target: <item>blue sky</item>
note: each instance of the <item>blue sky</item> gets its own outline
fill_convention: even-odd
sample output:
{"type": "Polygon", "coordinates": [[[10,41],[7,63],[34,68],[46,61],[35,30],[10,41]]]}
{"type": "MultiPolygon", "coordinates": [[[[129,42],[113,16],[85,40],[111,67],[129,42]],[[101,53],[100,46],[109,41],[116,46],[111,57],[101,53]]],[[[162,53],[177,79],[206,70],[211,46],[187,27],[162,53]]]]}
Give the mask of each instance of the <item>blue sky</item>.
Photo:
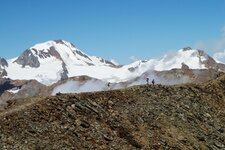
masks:
{"type": "Polygon", "coordinates": [[[183,47],[190,46],[205,49],[210,53],[221,52],[225,49],[225,0],[2,0],[0,7],[0,57],[11,58],[17,56],[27,48],[37,43],[55,39],[63,39],[73,43],[87,54],[99,56],[108,59],[114,59],[120,63],[125,64],[130,62],[129,58],[132,56],[139,59],[156,58],[170,51],[177,50],[183,47]]]}

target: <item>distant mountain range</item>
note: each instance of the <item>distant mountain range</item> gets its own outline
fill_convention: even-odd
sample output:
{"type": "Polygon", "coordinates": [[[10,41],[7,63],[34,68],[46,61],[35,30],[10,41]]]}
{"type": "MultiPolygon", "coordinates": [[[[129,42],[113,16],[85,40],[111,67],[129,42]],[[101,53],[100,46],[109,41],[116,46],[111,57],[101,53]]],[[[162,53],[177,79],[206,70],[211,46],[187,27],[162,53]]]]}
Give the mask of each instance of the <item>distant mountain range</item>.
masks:
{"type": "Polygon", "coordinates": [[[70,77],[79,76],[83,75],[98,79],[103,81],[112,82],[125,82],[135,78],[139,77],[145,73],[151,71],[162,71],[174,69],[213,69],[219,71],[225,71],[225,65],[217,62],[211,57],[202,50],[195,50],[188,47],[179,50],[175,53],[170,55],[166,55],[159,59],[140,60],[128,65],[117,65],[112,62],[99,57],[94,56],[90,56],[86,54],[79,49],[75,47],[72,43],[62,40],[55,40],[53,41],[48,41],[44,43],[34,45],[33,47],[27,49],[19,56],[15,58],[7,60],[3,58],[0,59],[0,77],[5,77],[10,78],[14,80],[29,80],[34,79],[41,83],[46,85],[50,85],[62,79],[66,79],[70,77]]]}
{"type": "Polygon", "coordinates": [[[54,40],[39,44],[27,49],[19,56],[15,58],[7,60],[3,58],[0,58],[0,104],[5,102],[10,99],[15,99],[33,96],[54,95],[59,92],[66,93],[74,93],[107,90],[125,88],[130,86],[146,84],[146,78],[153,79],[155,80],[156,84],[170,85],[188,83],[200,83],[217,78],[220,74],[225,72],[225,64],[216,61],[202,50],[196,50],[189,47],[183,48],[172,54],[168,54],[158,59],[140,60],[127,65],[118,65],[108,60],[99,57],[87,55],[71,43],[63,40],[54,40]]]}

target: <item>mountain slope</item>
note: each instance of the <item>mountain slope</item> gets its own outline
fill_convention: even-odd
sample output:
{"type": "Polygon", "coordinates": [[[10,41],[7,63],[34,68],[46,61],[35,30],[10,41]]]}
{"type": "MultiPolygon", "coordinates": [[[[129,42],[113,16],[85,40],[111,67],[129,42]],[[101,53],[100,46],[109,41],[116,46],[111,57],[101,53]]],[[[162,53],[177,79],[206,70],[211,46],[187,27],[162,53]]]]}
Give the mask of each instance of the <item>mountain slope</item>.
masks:
{"type": "Polygon", "coordinates": [[[223,75],[217,79],[200,85],[192,84],[177,86],[138,86],[129,88],[125,90],[120,90],[103,92],[76,94],[63,94],[53,97],[43,98],[39,97],[28,99],[22,99],[15,101],[10,101],[7,109],[0,113],[0,132],[1,136],[0,141],[0,148],[5,149],[101,149],[183,149],[224,149],[225,119],[225,114],[224,110],[225,104],[225,76],[223,75]]]}

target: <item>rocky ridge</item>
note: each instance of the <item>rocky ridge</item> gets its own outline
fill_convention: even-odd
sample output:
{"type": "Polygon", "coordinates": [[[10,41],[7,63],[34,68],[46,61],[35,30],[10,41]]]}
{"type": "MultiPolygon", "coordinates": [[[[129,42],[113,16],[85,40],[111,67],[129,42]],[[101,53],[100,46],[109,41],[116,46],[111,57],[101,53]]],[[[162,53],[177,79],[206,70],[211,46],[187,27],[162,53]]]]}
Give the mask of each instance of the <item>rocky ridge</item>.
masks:
{"type": "Polygon", "coordinates": [[[153,86],[148,85],[131,87],[123,90],[118,90],[92,93],[70,94],[59,94],[53,97],[39,97],[27,99],[21,99],[14,101],[9,101],[5,110],[0,113],[0,148],[3,149],[98,149],[151,149],[155,150],[166,149],[175,149],[179,150],[190,149],[225,149],[225,110],[225,75],[219,75],[216,79],[200,84],[189,84],[170,86],[157,85],[153,86]]]}

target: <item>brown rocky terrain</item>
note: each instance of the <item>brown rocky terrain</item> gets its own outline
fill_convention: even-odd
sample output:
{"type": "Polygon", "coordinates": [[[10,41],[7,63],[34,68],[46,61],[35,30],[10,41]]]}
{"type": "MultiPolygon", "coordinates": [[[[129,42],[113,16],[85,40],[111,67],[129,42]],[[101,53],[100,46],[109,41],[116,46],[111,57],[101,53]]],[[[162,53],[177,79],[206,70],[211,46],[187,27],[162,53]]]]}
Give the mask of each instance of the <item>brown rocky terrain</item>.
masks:
{"type": "Polygon", "coordinates": [[[53,97],[37,97],[26,99],[21,99],[9,101],[7,107],[0,114],[0,149],[80,149],[121,149],[125,150],[142,149],[149,149],[158,150],[169,149],[173,150],[198,149],[210,150],[225,149],[225,75],[221,75],[217,79],[208,81],[207,83],[170,86],[154,85],[136,86],[121,90],[90,93],[72,94],[59,94],[53,97]]]}

